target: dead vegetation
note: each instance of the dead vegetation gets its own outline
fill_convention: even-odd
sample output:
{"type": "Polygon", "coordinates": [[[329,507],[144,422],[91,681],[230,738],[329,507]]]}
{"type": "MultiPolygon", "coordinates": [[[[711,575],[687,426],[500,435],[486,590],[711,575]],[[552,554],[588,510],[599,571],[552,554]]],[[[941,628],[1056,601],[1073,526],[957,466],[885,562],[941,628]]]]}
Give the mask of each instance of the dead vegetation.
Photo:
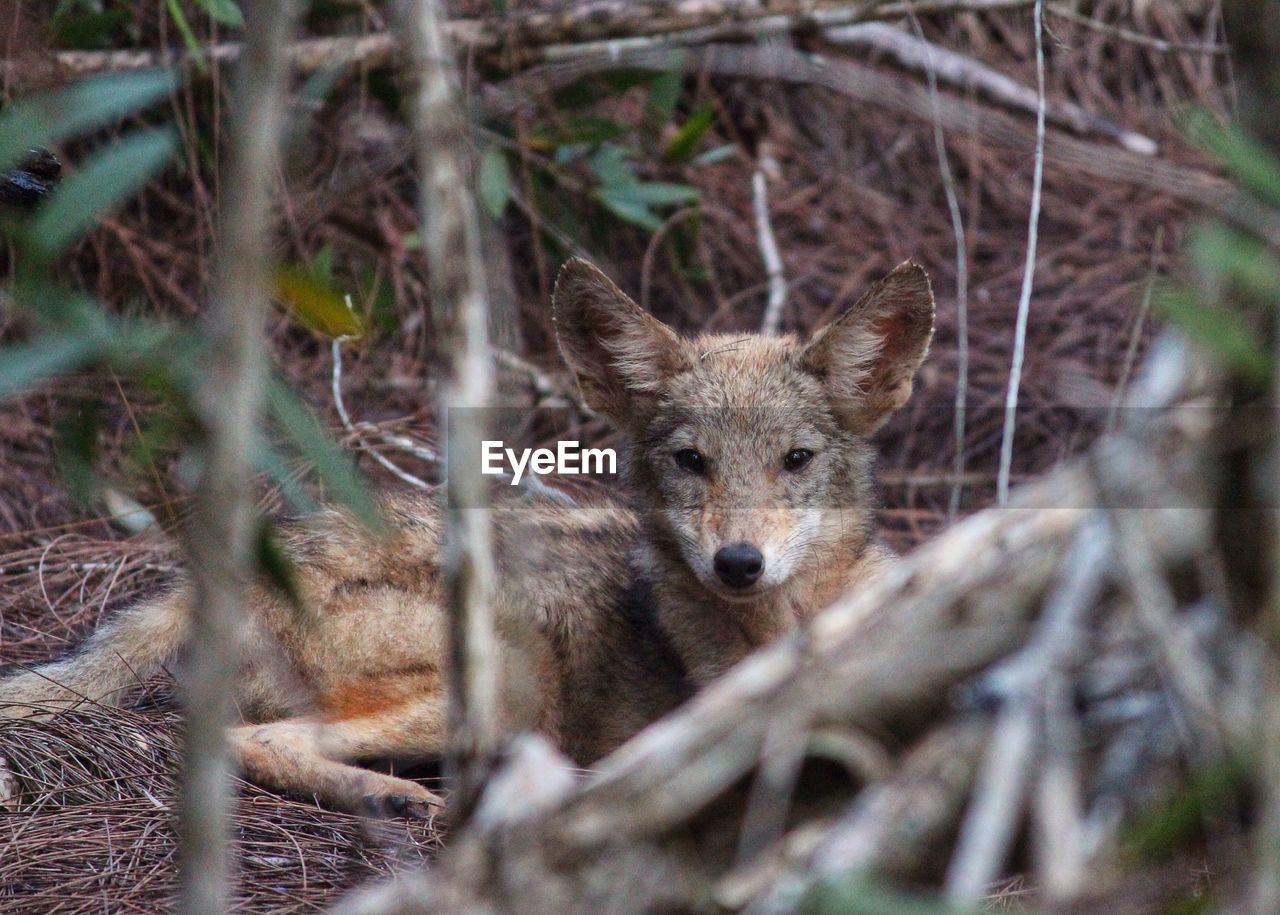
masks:
{"type": "MultiPolygon", "coordinates": [[[[854,712],[815,689],[811,697],[839,727],[828,742],[836,774],[779,752],[796,735],[769,729],[732,691],[762,688],[743,674],[686,713],[684,755],[656,741],[617,761],[575,808],[514,825],[500,812],[451,859],[437,905],[462,909],[524,898],[570,909],[640,901],[639,889],[667,891],[652,905],[702,902],[763,912],[813,905],[813,876],[870,866],[911,885],[939,885],[948,859],[921,859],[921,838],[951,844],[989,739],[1015,727],[1006,714],[935,727],[951,690],[1024,639],[1046,596],[1086,587],[1112,594],[1085,652],[1101,655],[1091,668],[1074,647],[1069,677],[1096,685],[1084,747],[1114,782],[1075,787],[1102,820],[1116,812],[1134,821],[1208,751],[1175,719],[1186,702],[1216,702],[1220,694],[1183,696],[1177,657],[1152,656],[1141,608],[1166,569],[1186,564],[1177,543],[1157,545],[1147,565],[1087,583],[982,546],[1008,542],[979,523],[979,533],[960,531],[941,567],[995,583],[987,604],[972,596],[963,634],[942,627],[911,654],[911,689],[887,676],[903,663],[891,613],[867,654],[848,654],[858,682],[879,686],[847,695],[854,712]],[[647,856],[618,865],[616,839],[582,838],[620,806],[653,812],[637,839],[647,856]],[[788,795],[800,785],[793,808],[766,809],[745,825],[720,812],[728,792],[788,795]],[[733,822],[734,848],[708,847],[693,812],[733,822]],[[963,647],[966,661],[925,673],[938,646],[963,647]],[[724,767],[712,780],[681,788],[702,758],[724,767]],[[1013,568],[1026,588],[1021,602],[1004,594],[1013,568]],[[1127,711],[1134,696],[1159,707],[1161,717],[1127,711]],[[697,847],[704,872],[672,863],[697,847]],[[916,718],[896,716],[906,699],[928,707],[916,718]],[[708,734],[742,742],[711,754],[708,734]],[[894,773],[852,801],[854,787],[894,773]]],[[[737,144],[724,159],[698,166],[651,157],[639,165],[645,178],[697,186],[698,204],[668,211],[654,233],[626,225],[571,188],[587,179],[572,162],[558,187],[539,177],[548,137],[566,126],[553,68],[497,85],[513,108],[475,98],[494,110],[475,142],[505,150],[511,163],[510,206],[488,233],[491,263],[510,263],[510,282],[493,289],[497,343],[523,361],[499,359],[502,395],[508,404],[532,404],[567,391],[550,334],[549,284],[563,256],[584,249],[661,318],[682,329],[758,329],[770,290],[753,216],[752,175],[767,171],[769,216],[789,286],[782,330],[807,331],[848,305],[872,279],[910,256],[927,266],[939,299],[939,331],[914,399],[881,435],[885,534],[908,551],[948,526],[957,357],[956,256],[929,108],[918,106],[925,80],[863,50],[802,35],[776,50],[857,64],[868,86],[859,94],[689,58],[664,140],[704,105],[714,113],[701,149],[737,144]]],[[[1152,276],[1178,274],[1185,233],[1201,206],[1226,201],[1207,160],[1179,131],[1174,114],[1189,105],[1228,111],[1226,64],[1220,53],[1160,49],[1050,15],[1046,95],[1157,141],[1150,164],[1105,138],[1073,138],[1051,127],[1013,480],[1038,478],[1093,444],[1156,328],[1142,301],[1152,276]]],[[[335,410],[330,342],[283,309],[270,322],[272,355],[341,438],[434,483],[434,417],[426,399],[432,354],[428,275],[415,212],[410,134],[394,102],[395,75],[384,64],[345,71],[319,100],[298,84],[273,254],[281,263],[312,268],[322,261],[372,329],[342,349],[346,427],[335,410]]],[[[59,412],[107,392],[99,449],[110,478],[168,527],[187,505],[171,451],[140,453],[133,443],[148,417],[148,392],[84,376],[0,404],[0,663],[26,663],[67,649],[105,613],[155,589],[177,567],[177,549],[155,528],[132,536],[104,517],[107,503],[72,501],[53,461],[59,412]]],[[[0,742],[25,810],[0,818],[0,911],[155,911],[175,890],[175,733],[167,682],[149,685],[142,708],[7,726],[0,742]]],[[[993,503],[1014,314],[1025,255],[1033,120],[942,85],[946,142],[967,235],[969,365],[961,515],[993,503]]],[[[210,78],[189,80],[173,98],[170,113],[185,131],[184,162],[96,231],[67,259],[67,276],[121,310],[145,309],[190,322],[207,300],[217,195],[212,164],[222,139],[215,112],[224,76],[212,60],[210,78]]],[[[364,879],[433,857],[443,840],[431,824],[365,822],[242,786],[234,815],[238,911],[288,911],[322,907],[364,879]]],[[[930,15],[921,22],[927,38],[1034,87],[1034,51],[1026,11],[930,15]]],[[[1137,879],[1122,875],[1102,899],[1074,896],[1069,911],[1155,910],[1192,887],[1209,858],[1196,844],[1137,879]]],[[[1177,47],[1220,43],[1218,13],[1100,0],[1088,14],[1177,47]]],[[[838,640],[820,651],[780,648],[761,703],[783,707],[841,663],[838,640]]],[[[968,897],[1004,886],[991,905],[1013,908],[1044,899],[1041,878],[1020,891],[988,856],[963,886],[968,897]]],[[[585,111],[627,126],[629,140],[650,129],[642,87],[606,93],[585,111]]],[[[1014,856],[1020,871],[1080,887],[1089,836],[1070,836],[1059,867],[1014,856]]],[[[928,589],[908,575],[845,610],[849,621],[928,589]]],[[[1217,822],[1209,882],[1226,878],[1240,837],[1217,822]]],[[[17,4],[7,56],[50,4],[17,4]]],[[[1178,608],[1205,598],[1214,571],[1203,569],[1193,596],[1177,594],[1178,608]]],[[[366,455],[361,465],[378,482],[403,485],[366,455]]],[[[166,39],[141,13],[140,46],[166,39]]],[[[771,52],[766,44],[735,45],[736,61],[771,52]]],[[[347,22],[354,31],[379,31],[373,13],[347,22]]],[[[1229,635],[1204,623],[1210,655],[1229,635]]],[[[1062,556],[1069,552],[1078,518],[1058,533],[1062,556]]],[[[1056,811],[1043,810],[1032,821],[1053,835],[1056,811]]],[[[515,759],[552,766],[536,746],[515,759]]],[[[955,609],[943,593],[934,595],[940,620],[955,609]]],[[[1210,690],[1238,683],[1215,669],[1210,690]]],[[[1109,538],[1147,537],[1116,526],[1109,538]]],[[[608,434],[587,417],[587,437],[608,434]]],[[[1068,676],[1047,664],[1035,677],[1068,676]]],[[[25,86],[10,69],[8,94],[25,86]]]]}

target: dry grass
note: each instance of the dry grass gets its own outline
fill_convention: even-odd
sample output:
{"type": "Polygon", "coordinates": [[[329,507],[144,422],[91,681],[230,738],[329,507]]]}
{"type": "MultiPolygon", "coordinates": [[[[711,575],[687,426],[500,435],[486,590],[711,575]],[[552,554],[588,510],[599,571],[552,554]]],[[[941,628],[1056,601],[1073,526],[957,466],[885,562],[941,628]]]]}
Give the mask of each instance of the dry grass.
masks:
{"type": "MultiPolygon", "coordinates": [[[[174,734],[180,722],[174,711],[134,712],[97,708],[44,722],[6,724],[2,751],[25,794],[15,799],[21,810],[0,818],[2,878],[0,882],[0,911],[49,912],[153,912],[170,908],[175,887],[176,772],[179,754],[174,734]]],[[[440,836],[430,823],[370,821],[275,797],[245,784],[233,814],[233,844],[240,889],[236,912],[312,911],[338,891],[394,867],[421,862],[439,846],[440,836]]]]}
{"type": "MultiPolygon", "coordinates": [[[[749,330],[758,326],[767,294],[751,217],[752,148],[764,148],[781,166],[769,189],[772,218],[791,288],[783,329],[807,331],[847,307],[870,281],[910,255],[929,268],[941,306],[935,347],[911,405],[882,433],[886,536],[907,549],[946,524],[956,352],[953,242],[929,125],[852,104],[825,91],[726,82],[695,75],[685,81],[685,106],[711,100],[719,112],[708,146],[738,141],[744,150],[716,165],[693,169],[654,166],[651,178],[695,183],[704,193],[698,235],[684,236],[706,281],[675,268],[670,234],[650,252],[651,237],[574,203],[591,232],[586,247],[633,293],[645,288],[654,313],[683,329],[749,330]]],[[[0,814],[0,911],[156,911],[174,887],[175,718],[166,681],[148,688],[150,706],[134,711],[93,710],[47,723],[5,725],[0,748],[26,792],[22,813],[0,814]]],[[[107,393],[101,444],[106,470],[166,520],[182,501],[171,463],[137,467],[125,460],[137,421],[149,417],[146,396],[102,378],[75,378],[0,405],[0,664],[28,663],[69,649],[107,612],[135,600],[172,574],[180,557],[163,535],[128,536],[67,496],[53,463],[55,415],[83,399],[107,393]]],[[[405,243],[416,223],[403,127],[370,90],[374,80],[362,73],[320,111],[301,114],[302,137],[284,180],[277,254],[283,262],[306,263],[331,250],[336,276],[364,307],[384,291],[395,327],[357,345],[345,362],[347,406],[355,418],[430,441],[435,426],[426,398],[426,286],[421,252],[405,243]]],[[[1048,162],[1039,261],[1031,312],[1014,479],[1040,473],[1079,449],[1098,433],[1121,371],[1153,255],[1173,270],[1192,213],[1173,197],[1092,177],[1048,162]]],[[[1025,240],[1032,157],[972,136],[947,139],[969,235],[971,366],[964,511],[993,501],[1000,422],[1025,240]]],[[[216,188],[192,138],[212,139],[210,83],[195,81],[172,101],[187,136],[187,163],[89,236],[66,265],[66,278],[121,309],[141,308],[189,322],[199,313],[207,285],[216,188]]],[[[441,839],[427,824],[370,823],[243,786],[235,820],[242,911],[291,911],[317,907],[367,875],[428,856],[441,839]]],[[[1058,23],[1049,61],[1049,92],[1159,139],[1166,159],[1203,163],[1179,137],[1168,112],[1189,102],[1223,110],[1221,61],[1163,55],[1058,23]]],[[[500,233],[513,267],[512,347],[550,373],[558,373],[547,305],[548,283],[563,253],[521,213],[508,211],[500,233]]],[[[925,25],[931,37],[1030,82],[1032,51],[1024,17],[965,16],[925,25]]],[[[328,344],[281,313],[271,324],[277,362],[333,425],[328,344]]],[[[1205,36],[1154,3],[1135,22],[1127,4],[1100,2],[1093,13],[1176,41],[1205,36]]],[[[532,402],[525,379],[504,375],[511,403],[532,402]]],[[[635,98],[610,103],[619,119],[636,112],[635,98]]],[[[0,317],[0,334],[21,333],[11,318],[0,317]]],[[[527,200],[530,190],[517,172],[515,189],[527,200]]],[[[432,471],[399,454],[415,474],[432,471]]],[[[372,477],[390,479],[366,459],[372,477]]]]}

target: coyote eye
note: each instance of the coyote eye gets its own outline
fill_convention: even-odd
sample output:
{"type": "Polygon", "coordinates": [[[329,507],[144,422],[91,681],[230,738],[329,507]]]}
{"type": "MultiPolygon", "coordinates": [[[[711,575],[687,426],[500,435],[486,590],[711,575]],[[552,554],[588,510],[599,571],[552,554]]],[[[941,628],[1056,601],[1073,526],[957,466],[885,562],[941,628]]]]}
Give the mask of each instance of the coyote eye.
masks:
{"type": "Polygon", "coordinates": [[[674,459],[681,468],[693,474],[702,475],[706,469],[704,456],[699,452],[693,449],[686,448],[675,452],[674,459]]]}
{"type": "Polygon", "coordinates": [[[804,468],[814,456],[812,451],[798,448],[791,451],[784,457],[783,465],[785,470],[789,472],[796,472],[804,468]]]}

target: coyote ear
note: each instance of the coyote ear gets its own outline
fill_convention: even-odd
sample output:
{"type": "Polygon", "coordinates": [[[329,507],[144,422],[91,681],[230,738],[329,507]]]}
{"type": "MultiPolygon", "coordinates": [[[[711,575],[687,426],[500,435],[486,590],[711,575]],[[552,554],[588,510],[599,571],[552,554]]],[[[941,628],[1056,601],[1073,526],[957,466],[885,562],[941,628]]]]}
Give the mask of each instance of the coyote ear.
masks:
{"type": "Polygon", "coordinates": [[[933,329],[935,305],[927,274],[919,265],[907,261],[872,286],[848,312],[814,334],[801,356],[801,366],[823,381],[836,416],[843,426],[858,434],[867,436],[879,428],[892,412],[904,405],[910,396],[914,374],[926,356],[933,329]]]}
{"type": "Polygon", "coordinates": [[[558,343],[563,359],[576,376],[587,405],[621,425],[647,400],[652,400],[661,389],[666,378],[687,366],[677,335],[669,327],[647,314],[591,263],[575,257],[566,262],[558,275],[553,296],[553,313],[558,343]]]}

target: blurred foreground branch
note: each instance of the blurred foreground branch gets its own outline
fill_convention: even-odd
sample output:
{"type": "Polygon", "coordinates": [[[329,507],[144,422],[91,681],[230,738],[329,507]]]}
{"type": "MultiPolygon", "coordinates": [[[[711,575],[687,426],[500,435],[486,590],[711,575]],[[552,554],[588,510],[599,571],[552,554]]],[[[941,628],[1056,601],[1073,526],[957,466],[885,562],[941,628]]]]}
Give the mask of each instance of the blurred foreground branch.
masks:
{"type": "Polygon", "coordinates": [[[268,301],[268,263],[271,189],[287,71],[286,48],[297,6],[289,0],[259,0],[249,7],[249,40],[237,84],[216,279],[208,326],[208,345],[196,404],[203,430],[203,474],[198,484],[185,536],[195,600],[188,676],[185,680],[185,760],[181,804],[183,865],[180,910],[195,915],[217,915],[228,910],[227,815],[232,789],[224,734],[234,712],[233,680],[238,666],[238,622],[255,563],[254,500],[248,483],[252,478],[265,357],[262,324],[268,301]]]}
{"type": "Polygon", "coordinates": [[[468,123],[460,109],[452,52],[438,0],[416,0],[409,7],[413,59],[420,80],[416,110],[417,151],[421,176],[421,206],[433,304],[437,362],[447,368],[442,405],[447,430],[446,531],[442,569],[451,606],[451,746],[455,775],[450,802],[456,815],[459,801],[465,811],[482,777],[482,763],[497,743],[497,679],[492,602],[496,590],[486,483],[477,472],[494,382],[488,331],[488,301],[481,235],[468,160],[468,123]]]}

